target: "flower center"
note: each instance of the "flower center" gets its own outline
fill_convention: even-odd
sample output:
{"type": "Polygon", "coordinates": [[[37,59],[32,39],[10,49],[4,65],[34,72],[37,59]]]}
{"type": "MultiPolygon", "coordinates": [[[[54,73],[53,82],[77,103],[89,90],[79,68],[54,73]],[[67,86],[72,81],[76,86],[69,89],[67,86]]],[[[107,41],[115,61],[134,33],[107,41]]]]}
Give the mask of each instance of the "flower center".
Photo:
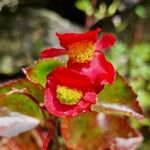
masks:
{"type": "Polygon", "coordinates": [[[83,63],[88,62],[88,61],[92,60],[94,52],[94,43],[91,41],[82,41],[80,42],[76,42],[70,45],[69,46],[67,52],[68,56],[69,54],[70,59],[74,61],[74,62],[83,63]]]}
{"type": "Polygon", "coordinates": [[[55,96],[59,99],[60,103],[61,103],[69,105],[73,105],[78,103],[80,100],[82,96],[82,92],[76,89],[70,89],[64,86],[62,86],[58,85],[56,91],[57,95],[55,96]]]}

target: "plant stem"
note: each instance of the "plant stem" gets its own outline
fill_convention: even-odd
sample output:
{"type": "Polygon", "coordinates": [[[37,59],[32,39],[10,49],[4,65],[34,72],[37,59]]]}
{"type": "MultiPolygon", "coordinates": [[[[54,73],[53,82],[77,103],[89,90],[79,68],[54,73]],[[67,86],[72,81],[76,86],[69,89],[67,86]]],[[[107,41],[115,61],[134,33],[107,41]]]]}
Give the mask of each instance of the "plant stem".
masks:
{"type": "Polygon", "coordinates": [[[85,25],[85,29],[88,29],[89,30],[94,23],[94,20],[95,16],[94,18],[95,9],[97,2],[97,0],[91,0],[91,4],[93,9],[93,14],[89,16],[88,15],[86,16],[85,25]]]}
{"type": "Polygon", "coordinates": [[[51,139],[53,133],[54,133],[56,121],[56,117],[55,117],[49,120],[49,130],[46,137],[44,141],[42,150],[47,150],[51,139]]]}

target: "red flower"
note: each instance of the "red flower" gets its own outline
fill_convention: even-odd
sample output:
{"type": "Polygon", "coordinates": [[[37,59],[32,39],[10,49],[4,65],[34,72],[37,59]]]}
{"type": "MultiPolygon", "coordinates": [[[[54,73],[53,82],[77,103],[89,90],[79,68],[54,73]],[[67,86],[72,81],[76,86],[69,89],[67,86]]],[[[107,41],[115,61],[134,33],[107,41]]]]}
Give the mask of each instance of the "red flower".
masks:
{"type": "Polygon", "coordinates": [[[69,56],[68,67],[86,75],[91,79],[91,81],[94,85],[96,92],[98,92],[102,89],[104,84],[113,82],[115,77],[115,71],[111,63],[107,61],[101,51],[111,47],[114,43],[115,42],[115,38],[112,34],[108,33],[104,33],[100,39],[98,41],[98,34],[100,31],[99,27],[98,29],[81,34],[70,33],[62,34],[56,33],[59,39],[60,43],[60,45],[65,49],[48,48],[42,51],[41,56],[41,58],[45,58],[58,56],[61,55],[66,54],[69,56]]]}
{"type": "Polygon", "coordinates": [[[53,72],[48,75],[45,93],[45,106],[50,113],[54,115],[62,117],[69,116],[74,116],[82,112],[85,112],[90,111],[90,106],[96,102],[96,93],[93,92],[92,84],[90,80],[87,76],[80,74],[80,73],[64,67],[58,67],[53,70],[53,72]]]}

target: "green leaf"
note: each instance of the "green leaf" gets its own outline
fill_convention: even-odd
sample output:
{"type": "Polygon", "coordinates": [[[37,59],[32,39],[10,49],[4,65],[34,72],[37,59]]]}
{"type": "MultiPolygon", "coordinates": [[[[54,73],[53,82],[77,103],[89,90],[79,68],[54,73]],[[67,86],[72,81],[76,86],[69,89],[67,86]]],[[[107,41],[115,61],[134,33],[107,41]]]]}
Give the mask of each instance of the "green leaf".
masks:
{"type": "Polygon", "coordinates": [[[117,10],[120,3],[120,0],[114,0],[110,6],[108,8],[108,16],[112,16],[114,13],[115,15],[115,13],[117,10]]]}
{"type": "Polygon", "coordinates": [[[143,19],[147,17],[147,13],[145,8],[143,7],[145,6],[139,5],[135,8],[135,11],[136,15],[137,15],[142,18],[143,18],[143,19]]]}
{"type": "Polygon", "coordinates": [[[45,86],[46,82],[46,78],[49,73],[55,68],[58,66],[62,66],[63,64],[62,62],[54,59],[45,59],[37,62],[32,66],[28,68],[23,69],[23,72],[26,74],[27,78],[33,82],[40,84],[43,86],[45,86]]]}
{"type": "Polygon", "coordinates": [[[140,106],[138,101],[136,100],[137,96],[133,91],[132,89],[122,77],[118,74],[117,75],[116,80],[114,84],[112,85],[106,85],[104,89],[98,94],[98,98],[96,104],[95,103],[92,107],[92,110],[98,112],[112,113],[116,113],[123,114],[129,116],[133,116],[139,119],[143,118],[143,112],[140,106]]]}
{"type": "MultiPolygon", "coordinates": [[[[42,114],[36,103],[35,103],[28,97],[23,94],[19,93],[15,93],[5,96],[0,96],[0,107],[3,108],[3,107],[6,108],[7,106],[8,111],[18,112],[23,114],[26,115],[31,116],[35,118],[40,119],[42,118],[42,114]]],[[[1,110],[3,110],[2,108],[1,110]]]]}
{"type": "Polygon", "coordinates": [[[106,3],[102,2],[103,3],[100,3],[99,7],[95,14],[94,15],[95,18],[101,20],[104,18],[105,18],[106,14],[107,7],[106,3]]]}
{"type": "Polygon", "coordinates": [[[136,149],[141,142],[142,141],[142,137],[139,133],[129,126],[128,122],[125,118],[113,115],[106,115],[102,113],[96,113],[93,112],[89,113],[85,113],[81,115],[75,117],[65,118],[61,123],[61,132],[65,142],[68,148],[74,150],[80,149],[91,150],[104,149],[127,150],[136,149]]]}
{"type": "Polygon", "coordinates": [[[75,5],[79,10],[83,11],[86,15],[91,16],[94,12],[92,5],[93,4],[89,1],[91,0],[77,0],[75,4],[75,5]]]}
{"type": "Polygon", "coordinates": [[[0,136],[4,136],[9,137],[15,136],[22,132],[24,132],[31,129],[36,127],[40,122],[43,118],[41,110],[39,108],[36,103],[35,103],[27,96],[23,94],[19,93],[14,93],[12,94],[4,95],[0,95],[0,132],[0,136]]]}
{"type": "Polygon", "coordinates": [[[26,79],[16,79],[18,80],[14,80],[4,83],[5,84],[0,84],[0,95],[3,94],[5,94],[9,92],[14,88],[17,89],[21,89],[26,88],[29,93],[36,98],[39,102],[43,102],[44,96],[44,88],[41,86],[30,81],[26,79]]]}
{"type": "Polygon", "coordinates": [[[33,83],[26,79],[19,79],[17,80],[13,80],[0,85],[0,136],[4,136],[9,137],[15,136],[22,132],[24,132],[31,129],[36,127],[40,122],[42,119],[43,121],[43,116],[41,111],[38,106],[43,100],[44,88],[41,86],[37,84],[33,83]],[[36,103],[35,100],[31,99],[33,96],[36,100],[36,103]]]}

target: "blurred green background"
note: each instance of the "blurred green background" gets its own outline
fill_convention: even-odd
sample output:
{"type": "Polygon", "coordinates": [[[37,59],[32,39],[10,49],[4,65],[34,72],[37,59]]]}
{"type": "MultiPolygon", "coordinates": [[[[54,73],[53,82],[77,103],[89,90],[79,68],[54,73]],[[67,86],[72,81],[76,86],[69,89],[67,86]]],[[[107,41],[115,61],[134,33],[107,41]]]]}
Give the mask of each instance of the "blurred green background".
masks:
{"type": "Polygon", "coordinates": [[[0,0],[0,83],[14,78],[23,76],[21,71],[21,67],[30,65],[39,58],[39,54],[42,49],[49,46],[58,47],[59,45],[54,32],[80,32],[98,27],[102,28],[106,32],[110,32],[115,34],[117,38],[117,42],[113,48],[107,51],[106,54],[107,58],[113,63],[118,72],[126,78],[138,95],[138,98],[144,110],[145,115],[145,119],[138,121],[132,118],[130,120],[133,126],[140,130],[144,137],[144,141],[139,150],[150,150],[150,75],[150,19],[150,0],[0,0]]]}

